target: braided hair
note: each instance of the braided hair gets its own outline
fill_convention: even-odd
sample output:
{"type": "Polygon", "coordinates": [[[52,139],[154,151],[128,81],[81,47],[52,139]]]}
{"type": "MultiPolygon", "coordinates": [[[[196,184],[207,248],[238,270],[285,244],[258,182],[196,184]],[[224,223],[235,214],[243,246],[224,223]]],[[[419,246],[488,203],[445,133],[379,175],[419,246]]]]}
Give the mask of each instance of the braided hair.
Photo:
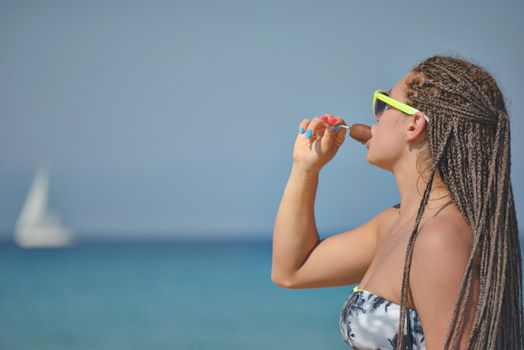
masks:
{"type": "MultiPolygon", "coordinates": [[[[457,349],[466,306],[470,296],[474,258],[480,256],[480,290],[475,317],[466,349],[520,349],[524,343],[523,334],[522,267],[519,237],[510,172],[510,125],[503,96],[493,77],[484,69],[461,58],[437,55],[426,59],[412,69],[406,80],[407,90],[407,103],[427,114],[430,120],[427,127],[428,151],[432,162],[427,183],[418,211],[415,224],[410,236],[406,254],[401,296],[401,307],[398,334],[404,334],[401,326],[404,325],[412,255],[420,221],[425,209],[437,170],[448,189],[452,199],[472,229],[474,237],[473,245],[446,337],[445,348],[457,349]],[[498,293],[489,293],[495,289],[498,293]]],[[[403,349],[404,336],[398,336],[396,349],[403,349]]]]}

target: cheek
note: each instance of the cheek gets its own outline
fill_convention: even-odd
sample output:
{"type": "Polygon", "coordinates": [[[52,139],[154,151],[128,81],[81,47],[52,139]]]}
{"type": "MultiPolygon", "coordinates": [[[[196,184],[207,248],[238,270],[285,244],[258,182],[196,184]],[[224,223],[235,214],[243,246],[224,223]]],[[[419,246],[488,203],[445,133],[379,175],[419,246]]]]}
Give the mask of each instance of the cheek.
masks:
{"type": "Polygon", "coordinates": [[[376,129],[369,147],[366,159],[370,162],[384,168],[388,168],[400,158],[405,146],[400,134],[395,131],[394,126],[381,125],[381,127],[376,129]]]}
{"type": "Polygon", "coordinates": [[[387,139],[387,145],[384,145],[385,149],[386,152],[392,157],[397,157],[403,152],[404,148],[404,144],[400,135],[396,134],[390,134],[388,138],[387,139]]]}
{"type": "Polygon", "coordinates": [[[404,146],[402,131],[402,126],[399,124],[397,119],[392,117],[392,118],[385,119],[383,125],[377,125],[376,132],[377,136],[377,140],[384,146],[392,151],[396,150],[400,147],[404,146]]]}
{"type": "Polygon", "coordinates": [[[392,135],[387,135],[389,136],[379,139],[373,141],[378,141],[374,145],[374,151],[381,154],[385,158],[393,158],[397,156],[402,150],[402,145],[400,142],[400,140],[392,135]]]}
{"type": "Polygon", "coordinates": [[[372,141],[375,144],[381,149],[385,151],[395,149],[400,146],[402,141],[401,136],[397,130],[398,126],[393,123],[386,123],[386,121],[381,125],[377,125],[374,131],[372,141]]]}

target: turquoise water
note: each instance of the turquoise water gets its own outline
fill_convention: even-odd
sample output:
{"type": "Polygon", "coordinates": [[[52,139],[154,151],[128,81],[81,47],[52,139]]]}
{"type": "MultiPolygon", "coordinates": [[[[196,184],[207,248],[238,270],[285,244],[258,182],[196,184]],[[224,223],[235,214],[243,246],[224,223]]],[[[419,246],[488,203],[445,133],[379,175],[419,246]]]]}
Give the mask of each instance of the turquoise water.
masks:
{"type": "Polygon", "coordinates": [[[291,290],[278,287],[271,282],[271,241],[171,242],[85,243],[72,248],[53,250],[22,250],[11,244],[0,244],[0,349],[170,349],[348,349],[341,336],[338,325],[339,312],[346,297],[351,291],[351,286],[321,289],[291,290]]]}
{"type": "Polygon", "coordinates": [[[22,250],[11,244],[0,244],[0,349],[113,349],[229,349],[302,349],[350,349],[342,340],[338,325],[339,312],[353,286],[318,289],[291,290],[278,287],[271,282],[271,241],[223,241],[207,242],[169,241],[171,242],[84,243],[72,248],[49,250],[22,250]]]}

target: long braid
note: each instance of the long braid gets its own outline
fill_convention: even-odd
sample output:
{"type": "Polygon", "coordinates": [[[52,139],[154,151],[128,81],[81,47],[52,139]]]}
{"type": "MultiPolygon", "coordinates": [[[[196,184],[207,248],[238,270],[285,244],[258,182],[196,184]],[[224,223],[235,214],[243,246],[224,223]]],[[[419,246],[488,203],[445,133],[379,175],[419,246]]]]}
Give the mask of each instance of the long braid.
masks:
{"type": "MultiPolygon", "coordinates": [[[[413,69],[407,92],[408,103],[427,114],[431,118],[427,128],[430,158],[433,162],[428,181],[419,208],[414,228],[409,239],[406,254],[401,296],[401,307],[398,334],[403,336],[411,262],[419,225],[432,188],[434,176],[437,170],[459,210],[472,229],[474,236],[473,245],[451,319],[446,338],[445,348],[457,349],[467,304],[470,297],[475,256],[479,257],[480,290],[472,330],[467,343],[467,349],[520,349],[524,343],[524,329],[522,291],[522,261],[513,193],[510,175],[511,160],[510,137],[510,126],[503,97],[494,79],[482,68],[459,58],[444,56],[434,56],[425,60],[413,69]]],[[[399,335],[396,349],[402,349],[404,337],[399,335]]]]}
{"type": "MultiPolygon", "coordinates": [[[[412,254],[415,240],[419,233],[418,228],[426,206],[428,202],[430,193],[432,187],[434,176],[436,172],[438,163],[445,152],[446,147],[451,134],[451,129],[447,134],[446,141],[442,144],[442,148],[438,154],[437,159],[432,168],[428,183],[424,192],[422,200],[418,210],[414,228],[409,239],[408,243],[406,263],[404,267],[404,272],[401,297],[401,305],[399,323],[399,327],[404,324],[405,315],[406,309],[407,293],[409,282],[409,274],[411,267],[412,254]]],[[[404,336],[399,336],[397,339],[397,348],[402,349],[404,336]]],[[[399,330],[398,334],[404,334],[404,329],[399,330]]]]}

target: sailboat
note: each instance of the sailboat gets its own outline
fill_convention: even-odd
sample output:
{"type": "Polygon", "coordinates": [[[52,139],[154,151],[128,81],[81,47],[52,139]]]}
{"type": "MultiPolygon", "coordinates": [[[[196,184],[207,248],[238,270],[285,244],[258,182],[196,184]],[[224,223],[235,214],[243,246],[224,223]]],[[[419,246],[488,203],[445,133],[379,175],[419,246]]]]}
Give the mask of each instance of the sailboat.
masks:
{"type": "Polygon", "coordinates": [[[53,247],[63,247],[71,245],[73,242],[72,231],[62,226],[59,217],[48,209],[49,173],[45,167],[39,166],[22,209],[15,226],[14,240],[20,246],[26,248],[53,247]]]}

